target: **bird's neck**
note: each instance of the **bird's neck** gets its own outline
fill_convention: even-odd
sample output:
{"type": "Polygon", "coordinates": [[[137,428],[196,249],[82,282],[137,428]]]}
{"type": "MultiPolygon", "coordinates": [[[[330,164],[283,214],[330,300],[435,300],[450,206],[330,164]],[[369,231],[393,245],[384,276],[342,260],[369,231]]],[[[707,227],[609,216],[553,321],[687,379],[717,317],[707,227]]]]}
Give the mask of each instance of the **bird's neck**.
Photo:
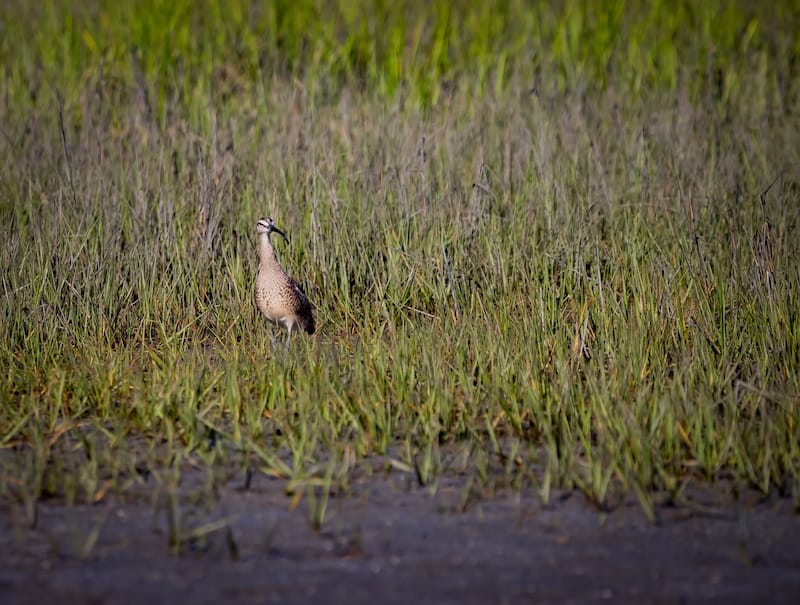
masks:
{"type": "Polygon", "coordinates": [[[272,244],[268,234],[264,234],[259,236],[258,252],[261,263],[263,265],[271,264],[278,265],[278,261],[272,244]]]}

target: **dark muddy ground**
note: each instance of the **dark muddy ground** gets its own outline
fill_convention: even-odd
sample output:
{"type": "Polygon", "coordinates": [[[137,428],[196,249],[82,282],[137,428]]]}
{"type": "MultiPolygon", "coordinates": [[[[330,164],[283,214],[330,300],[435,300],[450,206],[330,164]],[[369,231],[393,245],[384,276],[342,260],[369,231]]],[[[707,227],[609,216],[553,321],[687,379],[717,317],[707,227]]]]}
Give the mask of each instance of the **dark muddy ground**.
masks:
{"type": "Polygon", "coordinates": [[[546,507],[534,495],[507,492],[472,504],[463,512],[453,512],[462,490],[458,479],[441,479],[435,494],[416,485],[412,476],[397,473],[360,480],[349,495],[332,498],[321,532],[312,531],[307,498],[291,511],[284,482],[258,476],[248,492],[231,484],[210,509],[195,504],[192,516],[184,510],[184,526],[196,528],[214,520],[230,519],[230,526],[186,542],[178,555],[171,553],[165,510],[143,500],[138,503],[107,501],[94,506],[67,507],[54,503],[40,504],[36,529],[24,529],[13,506],[0,512],[0,603],[279,603],[480,603],[593,602],[800,602],[800,518],[788,499],[747,496],[735,502],[721,488],[698,490],[680,506],[658,506],[656,523],[649,522],[634,501],[604,515],[577,494],[557,494],[546,507]],[[98,542],[88,549],[89,538],[101,526],[98,542]]]}

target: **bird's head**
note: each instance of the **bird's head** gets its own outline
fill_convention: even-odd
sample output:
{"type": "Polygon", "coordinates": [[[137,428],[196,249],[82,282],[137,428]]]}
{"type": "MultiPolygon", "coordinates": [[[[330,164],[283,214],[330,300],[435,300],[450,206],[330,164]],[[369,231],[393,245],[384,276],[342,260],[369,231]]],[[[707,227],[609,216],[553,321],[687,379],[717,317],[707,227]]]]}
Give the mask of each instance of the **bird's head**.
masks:
{"type": "Polygon", "coordinates": [[[269,236],[270,233],[274,232],[278,234],[283,237],[288,244],[288,239],[284,232],[277,228],[272,218],[266,217],[258,220],[256,227],[257,233],[260,235],[264,235],[269,236]]]}

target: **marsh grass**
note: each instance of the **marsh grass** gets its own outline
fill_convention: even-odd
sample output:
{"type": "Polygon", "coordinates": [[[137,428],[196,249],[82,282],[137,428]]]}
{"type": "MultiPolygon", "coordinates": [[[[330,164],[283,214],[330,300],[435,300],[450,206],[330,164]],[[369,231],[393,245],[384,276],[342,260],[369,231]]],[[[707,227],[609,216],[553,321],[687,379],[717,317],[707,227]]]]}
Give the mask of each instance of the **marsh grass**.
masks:
{"type": "Polygon", "coordinates": [[[89,503],[155,488],[171,521],[170,546],[228,527],[211,521],[189,530],[180,525],[181,473],[188,467],[209,473],[199,492],[210,496],[232,476],[264,474],[286,480],[293,506],[307,496],[313,527],[324,525],[330,490],[348,491],[348,477],[377,458],[434,490],[442,472],[467,475],[461,506],[498,489],[532,487],[546,501],[555,487],[579,490],[604,509],[633,492],[651,515],[655,496],[679,499],[688,482],[729,479],[739,486],[800,497],[798,233],[798,48],[791,41],[799,10],[788,2],[762,13],[754,7],[651,3],[650,12],[609,1],[606,20],[591,20],[586,2],[527,10],[517,2],[457,9],[443,3],[396,8],[308,2],[290,10],[277,1],[261,9],[234,2],[223,19],[218,4],[152,3],[149,11],[99,2],[85,7],[8,5],[0,50],[6,86],[1,103],[2,334],[0,338],[0,493],[32,525],[42,498],[89,503]],[[271,349],[268,326],[252,304],[256,218],[270,213],[291,238],[277,253],[315,302],[320,332],[312,338],[295,338],[288,354],[271,349]]]}

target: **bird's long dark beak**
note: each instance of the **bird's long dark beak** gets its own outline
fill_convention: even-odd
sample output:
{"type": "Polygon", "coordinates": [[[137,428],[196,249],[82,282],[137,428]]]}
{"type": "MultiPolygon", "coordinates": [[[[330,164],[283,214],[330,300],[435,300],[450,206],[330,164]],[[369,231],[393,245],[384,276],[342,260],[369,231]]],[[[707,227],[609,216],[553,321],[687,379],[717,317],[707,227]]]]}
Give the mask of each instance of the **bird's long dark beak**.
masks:
{"type": "Polygon", "coordinates": [[[288,244],[289,242],[288,238],[285,233],[273,225],[272,227],[272,231],[282,236],[286,243],[288,244]]]}

